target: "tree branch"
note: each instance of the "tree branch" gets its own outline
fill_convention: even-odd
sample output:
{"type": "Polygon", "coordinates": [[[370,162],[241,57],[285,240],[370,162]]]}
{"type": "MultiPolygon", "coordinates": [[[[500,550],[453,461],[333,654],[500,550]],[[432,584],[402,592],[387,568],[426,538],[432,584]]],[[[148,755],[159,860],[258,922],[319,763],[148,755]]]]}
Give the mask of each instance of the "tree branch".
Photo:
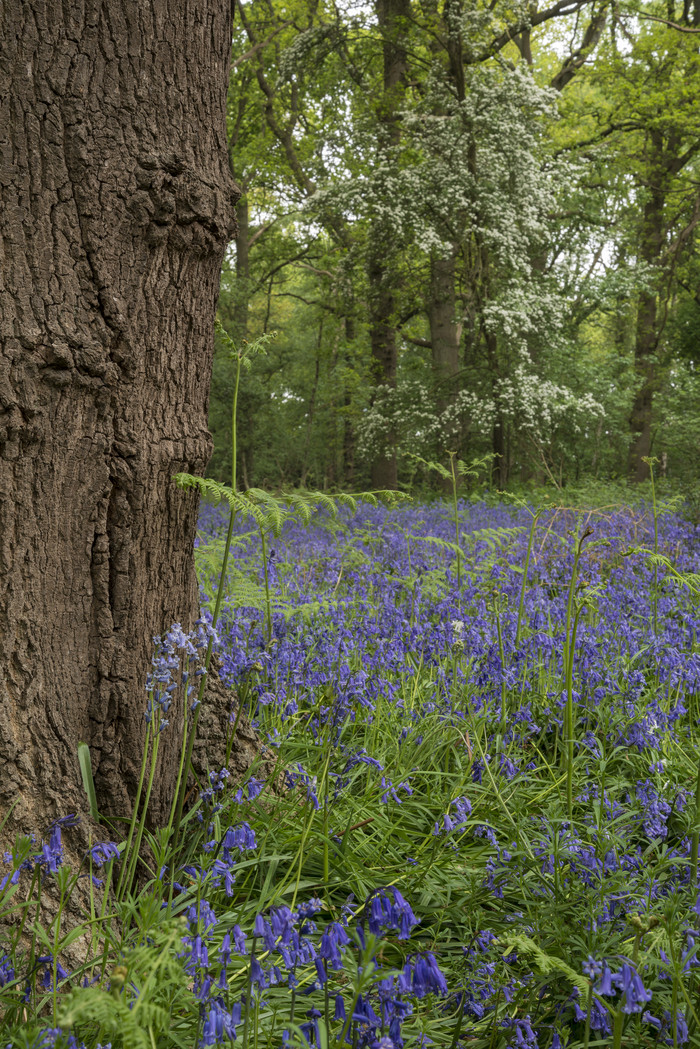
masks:
{"type": "Polygon", "coordinates": [[[274,37],[284,29],[292,24],[291,20],[286,20],[271,32],[268,36],[254,44],[255,45],[245,52],[236,59],[232,61],[231,68],[236,68],[245,61],[255,56],[257,52],[269,44],[274,37]]]}
{"type": "Polygon", "coordinates": [[[510,25],[503,32],[493,39],[484,52],[476,58],[477,62],[485,61],[501,50],[526,30],[531,29],[553,18],[574,14],[593,0],[559,0],[554,5],[540,12],[536,12],[516,23],[510,25]]]}
{"type": "Polygon", "coordinates": [[[663,24],[680,32],[690,34],[700,34],[700,28],[693,28],[684,26],[661,17],[648,14],[637,13],[637,17],[648,20],[652,20],[663,24]]]}
{"type": "Polygon", "coordinates": [[[603,9],[593,16],[586,30],[580,47],[565,60],[557,74],[551,80],[549,85],[559,92],[570,82],[578,71],[585,63],[590,53],[595,47],[600,39],[607,20],[607,8],[603,9]]]}

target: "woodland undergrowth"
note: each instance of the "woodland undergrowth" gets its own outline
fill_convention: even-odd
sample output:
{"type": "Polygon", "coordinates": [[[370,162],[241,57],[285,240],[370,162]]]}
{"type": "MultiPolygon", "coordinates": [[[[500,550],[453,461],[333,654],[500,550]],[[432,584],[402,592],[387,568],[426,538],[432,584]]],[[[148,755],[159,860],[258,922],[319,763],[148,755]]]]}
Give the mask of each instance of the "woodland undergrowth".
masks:
{"type": "MultiPolygon", "coordinates": [[[[106,827],[79,870],[70,870],[62,852],[74,818],[68,813],[37,840],[20,838],[0,869],[0,916],[15,920],[0,947],[0,1045],[133,1049],[241,1044],[246,1049],[293,1047],[535,1049],[700,1045],[700,889],[698,885],[700,661],[700,528],[662,503],[587,511],[504,502],[496,506],[457,498],[457,480],[473,468],[451,458],[449,467],[427,463],[454,483],[455,498],[425,506],[376,493],[334,500],[322,494],[281,497],[187,477],[212,500],[203,509],[197,550],[204,614],[190,633],[175,625],[158,641],[146,682],[143,774],[132,821],[106,827]],[[213,652],[242,712],[251,718],[261,741],[260,761],[241,784],[214,767],[192,808],[183,804],[189,761],[213,652]],[[151,834],[145,819],[162,733],[185,714],[178,787],[167,827],[151,834]],[[85,877],[92,887],[82,926],[66,930],[61,907],[50,925],[41,924],[41,894],[51,880],[65,902],[85,877]],[[79,935],[87,944],[82,965],[66,969],[66,950],[79,935]]],[[[89,805],[98,818],[87,748],[80,750],[89,805]]]]}

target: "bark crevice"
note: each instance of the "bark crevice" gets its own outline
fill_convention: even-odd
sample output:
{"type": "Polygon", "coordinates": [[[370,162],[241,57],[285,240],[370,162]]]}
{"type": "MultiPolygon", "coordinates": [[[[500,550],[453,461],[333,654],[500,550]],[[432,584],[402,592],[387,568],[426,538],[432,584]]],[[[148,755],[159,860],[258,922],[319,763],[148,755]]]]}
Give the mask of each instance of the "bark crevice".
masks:
{"type": "MultiPolygon", "coordinates": [[[[107,815],[128,815],[142,755],[146,680],[154,637],[178,621],[188,631],[200,613],[192,552],[199,508],[195,494],[177,491],[171,478],[179,471],[203,473],[212,445],[207,429],[208,392],[213,352],[213,324],[221,258],[234,228],[237,191],[229,171],[225,119],[231,9],[202,0],[113,0],[107,5],[6,5],[0,8],[0,248],[3,278],[0,294],[0,820],[19,797],[5,837],[20,829],[39,831],[55,818],[86,807],[77,761],[77,741],[89,743],[100,807],[107,815]],[[187,55],[173,42],[191,39],[187,55]]],[[[161,742],[161,772],[152,798],[155,822],[169,810],[180,744],[177,722],[161,742]]]]}

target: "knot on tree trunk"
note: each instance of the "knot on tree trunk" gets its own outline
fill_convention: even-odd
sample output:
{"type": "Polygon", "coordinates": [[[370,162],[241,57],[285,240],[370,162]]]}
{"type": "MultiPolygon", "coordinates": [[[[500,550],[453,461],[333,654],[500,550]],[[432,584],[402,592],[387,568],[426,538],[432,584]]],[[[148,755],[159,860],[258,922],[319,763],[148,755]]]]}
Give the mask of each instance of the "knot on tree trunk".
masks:
{"type": "Polygon", "coordinates": [[[135,173],[137,189],[130,198],[129,209],[137,227],[142,227],[147,244],[154,246],[166,243],[176,250],[196,250],[202,254],[220,252],[222,246],[236,235],[235,205],[241,193],[231,179],[223,186],[221,180],[213,183],[177,154],[169,153],[158,155],[148,153],[139,156],[135,173]]]}

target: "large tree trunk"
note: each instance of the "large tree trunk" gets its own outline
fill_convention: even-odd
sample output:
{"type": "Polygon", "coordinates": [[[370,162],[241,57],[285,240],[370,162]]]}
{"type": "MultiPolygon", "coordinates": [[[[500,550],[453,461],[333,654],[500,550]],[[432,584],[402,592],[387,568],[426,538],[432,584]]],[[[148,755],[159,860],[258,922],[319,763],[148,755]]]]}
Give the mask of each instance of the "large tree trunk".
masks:
{"type": "MultiPolygon", "coordinates": [[[[0,818],[19,797],[9,830],[28,829],[71,810],[81,799],[76,751],[78,740],[89,742],[100,806],[105,812],[127,814],[133,798],[144,733],[145,680],[153,638],[178,620],[188,630],[199,613],[192,553],[198,499],[175,488],[171,477],[178,471],[203,472],[212,448],[206,422],[213,343],[212,331],[222,255],[232,231],[236,190],[229,172],[224,121],[231,34],[231,5],[210,0],[88,0],[84,3],[15,3],[0,8],[0,583],[0,818]]],[[[162,737],[160,771],[150,812],[161,819],[171,801],[178,748],[177,712],[162,737]]]]}

